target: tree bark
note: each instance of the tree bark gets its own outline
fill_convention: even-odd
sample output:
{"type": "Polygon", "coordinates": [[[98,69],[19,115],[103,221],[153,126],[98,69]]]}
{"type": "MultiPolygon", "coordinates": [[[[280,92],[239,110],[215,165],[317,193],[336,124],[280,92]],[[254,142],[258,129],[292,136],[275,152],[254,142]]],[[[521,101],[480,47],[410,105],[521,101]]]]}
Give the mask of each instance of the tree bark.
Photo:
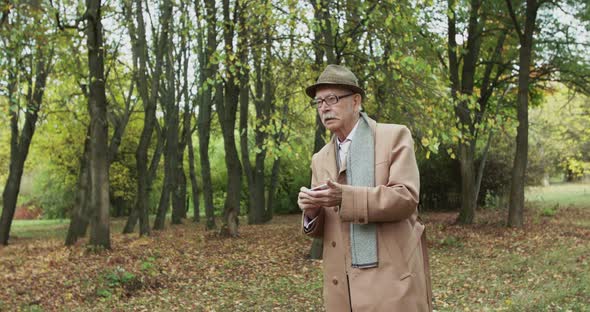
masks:
{"type": "MultiPolygon", "coordinates": [[[[36,46],[36,71],[34,85],[29,79],[29,93],[33,95],[28,98],[24,124],[19,137],[18,122],[18,113],[15,109],[10,111],[11,136],[9,173],[2,196],[3,204],[2,214],[0,218],[0,244],[7,245],[8,243],[10,231],[16,207],[17,200],[20,189],[20,185],[26,159],[28,155],[30,144],[36,129],[36,122],[38,118],[38,112],[42,103],[47,78],[49,74],[50,62],[53,53],[46,57],[42,47],[36,46]]],[[[10,92],[15,90],[16,86],[12,81],[9,87],[9,97],[12,101],[15,92],[10,92]]]]}
{"type": "Polygon", "coordinates": [[[194,149],[192,141],[192,132],[188,138],[189,170],[189,174],[191,182],[191,194],[193,201],[193,207],[194,213],[193,218],[193,222],[200,222],[200,213],[198,187],[194,162],[195,162],[194,153],[194,149]]]}
{"type": "Polygon", "coordinates": [[[323,39],[325,55],[326,55],[328,64],[340,64],[340,59],[337,52],[337,43],[334,37],[332,30],[332,16],[330,10],[330,0],[317,0],[321,3],[319,7],[315,7],[321,19],[319,20],[321,32],[323,39]]]}
{"type": "MultiPolygon", "coordinates": [[[[166,147],[164,155],[164,184],[162,190],[156,218],[154,222],[154,230],[164,230],[166,213],[170,204],[170,200],[174,197],[177,190],[178,156],[178,109],[174,100],[174,82],[173,71],[171,61],[171,55],[169,55],[166,68],[168,79],[167,98],[166,103],[167,108],[166,123],[166,147]]],[[[177,224],[181,223],[177,208],[173,208],[172,224],[177,224]]]]}
{"type": "MultiPolygon", "coordinates": [[[[165,139],[161,130],[156,126],[156,137],[157,135],[156,147],[153,154],[149,168],[145,174],[146,194],[150,194],[152,190],[152,184],[157,172],[163,150],[164,149],[165,139]]],[[[122,234],[128,234],[133,232],[136,224],[139,219],[141,211],[144,211],[138,206],[143,202],[137,199],[134,207],[129,215],[122,234]]],[[[148,216],[146,210],[145,221],[140,224],[140,235],[149,235],[150,230],[148,216]]],[[[144,199],[146,207],[147,208],[147,199],[144,199]]],[[[146,158],[147,160],[147,153],[146,158]]]]}
{"type": "Polygon", "coordinates": [[[240,210],[241,183],[242,171],[240,160],[238,156],[238,152],[236,148],[234,131],[239,97],[239,87],[235,81],[237,78],[237,68],[235,62],[229,56],[234,54],[233,45],[235,21],[232,21],[230,17],[230,5],[229,0],[223,0],[224,31],[223,31],[226,54],[226,63],[224,91],[223,101],[217,103],[217,110],[222,130],[224,143],[225,155],[225,159],[228,175],[227,190],[226,199],[224,204],[223,223],[219,233],[223,236],[227,236],[234,237],[238,236],[238,218],[240,210]]]}
{"type": "MultiPolygon", "coordinates": [[[[320,22],[320,26],[314,32],[314,37],[315,47],[314,52],[315,56],[315,60],[313,68],[315,72],[319,74],[323,69],[322,67],[324,63],[323,59],[325,54],[329,54],[329,50],[327,53],[327,47],[325,44],[323,49],[319,48],[322,46],[323,30],[326,25],[321,22],[325,17],[325,15],[320,7],[318,7],[317,0],[310,0],[310,2],[314,8],[314,18],[320,22]]],[[[326,134],[326,130],[318,113],[316,113],[314,140],[314,145],[312,155],[318,152],[326,143],[323,136],[326,134]]],[[[311,259],[322,259],[323,249],[323,240],[320,238],[314,238],[311,245],[309,253],[311,259]]],[[[333,55],[329,55],[328,58],[329,62],[335,58],[333,55]]]]}
{"type": "MultiPolygon", "coordinates": [[[[265,222],[266,199],[264,195],[264,161],[266,150],[263,144],[266,136],[265,132],[260,130],[268,124],[268,118],[265,114],[265,105],[263,75],[264,77],[262,61],[263,56],[262,47],[264,40],[262,34],[265,30],[259,29],[253,36],[253,41],[262,42],[254,47],[253,60],[255,73],[254,94],[254,101],[256,113],[256,121],[254,131],[255,138],[254,165],[253,167],[250,162],[250,151],[248,145],[248,129],[247,125],[249,96],[247,96],[249,89],[247,77],[242,77],[240,100],[240,125],[242,156],[244,172],[247,179],[249,199],[248,220],[248,224],[260,224],[265,222]]],[[[247,54],[242,56],[247,62],[247,54]]],[[[240,34],[243,41],[244,34],[240,34]]],[[[258,24],[264,21],[258,20],[258,24]]]]}
{"type": "Polygon", "coordinates": [[[80,161],[80,169],[78,177],[78,187],[74,210],[72,214],[65,242],[65,246],[70,246],[75,244],[79,238],[82,238],[86,234],[90,216],[89,215],[89,188],[90,184],[89,175],[89,169],[90,137],[90,125],[88,127],[84,143],[84,148],[81,160],[80,161]]]}
{"type": "MultiPolygon", "coordinates": [[[[274,213],[274,205],[276,198],[277,191],[278,187],[280,167],[281,161],[281,157],[277,157],[273,163],[270,180],[270,185],[268,189],[267,201],[266,218],[268,220],[272,220],[274,213]]],[[[284,128],[286,127],[289,108],[288,103],[284,103],[282,109],[282,117],[280,126],[276,127],[278,131],[275,135],[275,141],[278,147],[285,139],[285,135],[284,128]]]]}
{"type": "MultiPolygon", "coordinates": [[[[90,125],[86,134],[83,154],[80,163],[80,171],[78,177],[78,191],[65,242],[65,246],[70,246],[76,243],[78,239],[83,238],[86,234],[90,219],[89,200],[89,163],[90,143],[89,139],[90,135],[90,125]]],[[[121,114],[111,111],[114,128],[108,149],[108,160],[109,166],[115,161],[127,126],[133,109],[132,100],[133,91],[135,86],[135,81],[132,81],[124,101],[125,110],[121,114]]],[[[129,203],[121,198],[112,198],[115,209],[115,217],[122,216],[129,203]]],[[[135,59],[133,65],[133,73],[137,71],[135,59]]],[[[131,207],[130,214],[134,214],[133,206],[131,207]]],[[[118,100],[113,96],[113,104],[118,100]]]]}
{"type": "MultiPolygon", "coordinates": [[[[203,92],[199,108],[198,121],[197,119],[199,142],[199,151],[201,167],[201,172],[203,184],[203,194],[206,218],[206,228],[210,230],[216,228],[215,217],[215,212],[213,204],[213,192],[209,154],[209,146],[210,136],[212,103],[214,102],[213,93],[213,89],[217,84],[215,77],[218,67],[216,63],[211,62],[210,59],[214,54],[217,47],[216,11],[214,0],[205,0],[206,13],[205,18],[207,22],[207,45],[204,57],[207,61],[203,71],[205,75],[204,80],[207,82],[203,85],[203,92]]],[[[216,94],[216,97],[222,98],[222,94],[216,94]]],[[[218,87],[217,92],[222,92],[218,87]]]]}
{"type": "Polygon", "coordinates": [[[160,22],[163,27],[158,39],[154,46],[156,53],[154,69],[150,80],[147,69],[150,62],[148,58],[148,47],[146,37],[145,24],[143,16],[143,4],[142,0],[135,0],[135,10],[132,9],[130,2],[124,2],[127,12],[134,12],[133,16],[137,24],[137,30],[133,22],[128,23],[129,32],[132,44],[133,57],[138,64],[137,81],[138,91],[144,107],[144,125],[135,154],[137,171],[137,195],[134,209],[128,219],[123,233],[131,233],[139,217],[140,224],[140,236],[150,234],[149,217],[149,204],[148,200],[151,189],[154,174],[150,174],[152,168],[155,173],[159,161],[164,140],[158,135],[158,144],[151,161],[151,166],[148,170],[149,157],[148,153],[154,130],[157,126],[156,111],[156,105],[158,97],[161,72],[164,54],[163,46],[167,44],[168,29],[166,25],[170,22],[171,11],[164,9],[160,16],[160,22]]]}
{"type": "Polygon", "coordinates": [[[90,208],[91,212],[90,227],[90,237],[89,244],[110,249],[109,191],[108,136],[107,105],[105,88],[104,67],[104,53],[102,27],[101,0],[86,0],[88,18],[87,33],[88,59],[90,82],[88,103],[91,120],[89,170],[90,168],[90,208]]]}
{"type": "Polygon", "coordinates": [[[526,0],[526,13],[524,29],[521,30],[516,19],[510,0],[506,0],[513,20],[514,25],[519,35],[520,46],[519,53],[519,73],[518,77],[519,85],[517,104],[517,116],[519,124],[517,128],[516,149],[513,166],[508,219],[508,226],[513,227],[522,227],[524,220],[524,192],[528,153],[528,95],[529,89],[531,57],[533,45],[533,37],[538,7],[537,0],[526,0]]]}
{"type": "Polygon", "coordinates": [[[457,223],[464,224],[472,224],[475,217],[475,205],[474,201],[475,197],[475,187],[474,154],[472,150],[472,145],[476,142],[469,142],[470,144],[463,143],[459,145],[459,155],[461,178],[462,178],[461,185],[461,209],[456,221],[457,223]]]}
{"type": "MultiPolygon", "coordinates": [[[[249,79],[247,74],[240,75],[240,118],[239,123],[240,145],[243,167],[244,174],[246,178],[248,194],[248,224],[256,224],[257,217],[260,207],[256,197],[256,186],[253,169],[251,164],[248,134],[249,98],[249,79]]],[[[254,98],[255,104],[260,100],[261,92],[260,71],[260,54],[259,47],[255,47],[254,56],[254,67],[257,77],[256,75],[254,98]]],[[[247,62],[247,54],[241,54],[241,62],[247,62]],[[246,58],[244,61],[244,55],[246,58]]]]}
{"type": "MultiPolygon", "coordinates": [[[[461,59],[457,57],[457,44],[455,38],[457,33],[456,24],[455,0],[448,0],[448,42],[447,47],[448,51],[449,73],[451,84],[451,96],[456,103],[455,114],[458,120],[457,127],[462,131],[463,137],[458,144],[461,179],[461,207],[456,222],[462,224],[470,224],[474,222],[476,205],[476,189],[475,146],[477,142],[477,132],[476,127],[477,119],[471,117],[471,111],[468,105],[469,99],[464,99],[459,96],[473,97],[475,82],[475,77],[479,58],[482,39],[482,32],[485,21],[485,17],[479,12],[482,4],[482,0],[470,0],[469,15],[467,26],[468,39],[464,55],[461,59]],[[458,75],[461,68],[461,76],[458,75]]],[[[484,111],[486,99],[482,105],[480,100],[480,115],[484,111]]]]}
{"type": "MultiPolygon", "coordinates": [[[[165,112],[166,149],[164,155],[164,164],[165,168],[164,177],[164,185],[162,189],[161,196],[153,229],[160,230],[164,229],[166,214],[170,204],[170,200],[177,188],[178,156],[178,150],[179,146],[178,137],[179,110],[176,101],[174,64],[173,57],[172,24],[171,22],[166,26],[169,33],[167,37],[168,41],[165,48],[165,71],[167,84],[165,85],[164,96],[161,102],[165,112]]],[[[181,222],[177,212],[177,208],[173,208],[172,223],[177,224],[181,222]]],[[[167,9],[172,10],[172,4],[170,3],[167,9]]]]}
{"type": "Polygon", "coordinates": [[[176,178],[176,186],[173,199],[172,224],[181,224],[183,218],[187,218],[187,181],[184,166],[184,152],[187,146],[188,139],[191,135],[191,117],[192,109],[190,104],[188,80],[188,73],[189,61],[188,52],[189,48],[187,44],[187,34],[182,30],[186,28],[186,6],[181,3],[181,10],[184,14],[181,18],[181,30],[179,31],[180,41],[180,54],[178,63],[182,68],[182,87],[178,93],[178,99],[174,102],[180,102],[180,97],[182,96],[184,103],[182,118],[182,132],[179,131],[180,138],[177,151],[176,178]]]}

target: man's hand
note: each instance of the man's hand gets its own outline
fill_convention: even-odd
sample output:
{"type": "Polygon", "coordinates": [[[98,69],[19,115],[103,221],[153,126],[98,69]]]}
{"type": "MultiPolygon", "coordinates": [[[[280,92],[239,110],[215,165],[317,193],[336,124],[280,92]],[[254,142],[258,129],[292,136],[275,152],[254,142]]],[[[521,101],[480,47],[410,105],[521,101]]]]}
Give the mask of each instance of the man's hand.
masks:
{"type": "Polygon", "coordinates": [[[327,207],[340,205],[342,200],[342,188],[340,184],[331,181],[327,181],[327,188],[322,190],[313,191],[305,187],[301,187],[298,199],[298,204],[308,217],[313,218],[319,213],[319,207],[327,207]]]}
{"type": "Polygon", "coordinates": [[[314,203],[313,198],[309,196],[307,192],[315,192],[305,187],[301,187],[298,197],[298,205],[308,218],[312,219],[316,217],[319,213],[319,209],[322,209],[318,204],[314,203]]]}

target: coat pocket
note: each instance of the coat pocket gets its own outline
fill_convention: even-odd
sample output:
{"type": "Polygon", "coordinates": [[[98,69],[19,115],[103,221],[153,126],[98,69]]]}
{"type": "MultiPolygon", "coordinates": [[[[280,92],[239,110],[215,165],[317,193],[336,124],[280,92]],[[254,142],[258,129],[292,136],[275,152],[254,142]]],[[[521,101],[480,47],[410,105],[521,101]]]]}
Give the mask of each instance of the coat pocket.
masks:
{"type": "Polygon", "coordinates": [[[419,246],[424,229],[424,225],[417,222],[412,228],[410,237],[404,249],[405,261],[407,263],[408,267],[412,267],[411,262],[412,258],[417,253],[416,248],[419,246]]]}
{"type": "Polygon", "coordinates": [[[392,225],[394,224],[383,224],[378,227],[378,239],[380,250],[379,260],[381,265],[390,267],[392,274],[397,278],[402,279],[406,274],[410,273],[408,265],[401,248],[398,239],[393,230],[392,225]]]}

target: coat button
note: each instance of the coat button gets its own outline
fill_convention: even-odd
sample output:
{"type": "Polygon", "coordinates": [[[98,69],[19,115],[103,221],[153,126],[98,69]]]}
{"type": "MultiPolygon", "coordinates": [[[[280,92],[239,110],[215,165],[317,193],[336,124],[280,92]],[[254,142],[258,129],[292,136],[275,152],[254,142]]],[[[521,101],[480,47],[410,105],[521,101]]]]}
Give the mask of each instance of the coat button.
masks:
{"type": "Polygon", "coordinates": [[[336,242],[334,241],[332,241],[332,247],[336,247],[336,242]]]}
{"type": "Polygon", "coordinates": [[[359,218],[359,223],[364,223],[364,218],[362,217],[359,218]]]}
{"type": "Polygon", "coordinates": [[[332,281],[334,285],[337,285],[338,283],[338,281],[335,277],[332,281]]]}
{"type": "Polygon", "coordinates": [[[334,212],[338,212],[338,207],[336,206],[333,208],[334,212]]]}

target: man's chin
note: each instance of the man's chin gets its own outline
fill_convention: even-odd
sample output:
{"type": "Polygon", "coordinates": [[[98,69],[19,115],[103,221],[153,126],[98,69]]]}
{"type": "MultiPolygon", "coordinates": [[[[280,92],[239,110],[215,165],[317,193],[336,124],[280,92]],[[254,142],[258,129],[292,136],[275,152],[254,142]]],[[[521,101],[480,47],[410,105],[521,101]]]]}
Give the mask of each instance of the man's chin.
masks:
{"type": "Polygon", "coordinates": [[[329,121],[324,121],[324,123],[323,123],[325,128],[333,132],[337,127],[337,120],[327,120],[329,121]]]}

